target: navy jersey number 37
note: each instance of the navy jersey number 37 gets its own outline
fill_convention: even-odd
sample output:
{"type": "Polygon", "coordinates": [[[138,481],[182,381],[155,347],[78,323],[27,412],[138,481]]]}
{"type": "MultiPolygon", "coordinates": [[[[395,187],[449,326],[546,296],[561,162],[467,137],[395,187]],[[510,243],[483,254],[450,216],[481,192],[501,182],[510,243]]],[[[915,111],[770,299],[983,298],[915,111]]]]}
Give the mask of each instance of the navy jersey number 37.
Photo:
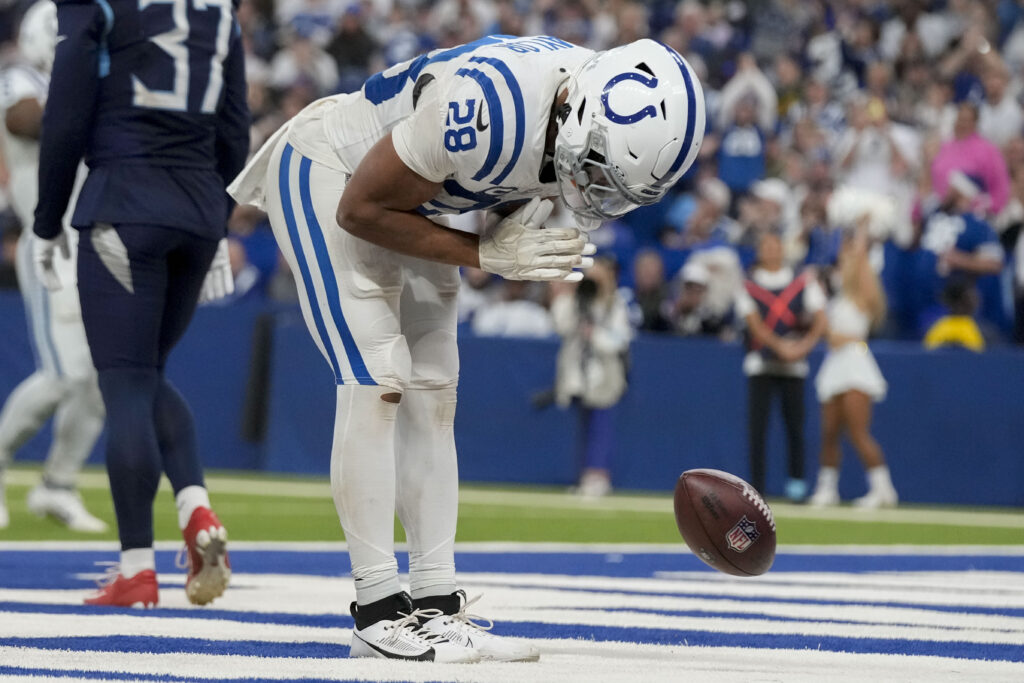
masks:
{"type": "Polygon", "coordinates": [[[84,158],[90,170],[71,222],[82,229],[97,223],[133,223],[166,226],[217,239],[222,236],[229,206],[224,188],[245,164],[249,139],[244,57],[232,0],[57,0],[60,36],[44,120],[40,176],[51,202],[36,209],[37,234],[56,234],[79,159],[84,158]]]}
{"type": "Polygon", "coordinates": [[[143,32],[149,41],[148,57],[139,69],[133,70],[133,104],[137,107],[208,114],[215,113],[223,86],[223,62],[227,55],[233,28],[231,0],[137,0],[143,32]]]}

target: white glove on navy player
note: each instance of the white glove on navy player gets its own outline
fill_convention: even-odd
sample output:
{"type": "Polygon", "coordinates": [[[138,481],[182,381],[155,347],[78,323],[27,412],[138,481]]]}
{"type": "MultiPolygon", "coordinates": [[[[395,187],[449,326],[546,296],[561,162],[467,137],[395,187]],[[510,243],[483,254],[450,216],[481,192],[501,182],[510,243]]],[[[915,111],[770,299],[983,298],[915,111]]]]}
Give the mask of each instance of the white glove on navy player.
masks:
{"type": "Polygon", "coordinates": [[[572,269],[589,267],[593,261],[584,254],[593,254],[593,248],[576,228],[542,229],[553,208],[551,200],[534,199],[481,235],[479,247],[480,269],[513,280],[562,280],[574,282],[582,279],[583,274],[572,269]]]}
{"type": "Polygon", "coordinates": [[[70,259],[70,251],[66,234],[62,231],[57,237],[49,240],[32,235],[32,248],[34,268],[36,275],[45,288],[51,292],[59,290],[63,287],[55,268],[56,253],[59,249],[60,256],[66,259],[70,259]]]}
{"type": "Polygon", "coordinates": [[[228,242],[227,238],[222,238],[219,243],[214,257],[200,292],[199,303],[206,303],[218,300],[232,294],[235,288],[230,261],[228,242]]]}

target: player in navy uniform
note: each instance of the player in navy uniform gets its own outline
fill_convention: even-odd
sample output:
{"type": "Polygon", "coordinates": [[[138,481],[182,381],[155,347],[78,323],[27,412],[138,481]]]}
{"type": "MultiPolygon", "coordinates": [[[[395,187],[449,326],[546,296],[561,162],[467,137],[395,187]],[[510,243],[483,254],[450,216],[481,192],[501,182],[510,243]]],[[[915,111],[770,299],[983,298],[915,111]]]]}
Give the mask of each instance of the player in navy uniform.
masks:
{"type": "Polygon", "coordinates": [[[58,0],[59,41],[43,123],[40,160],[40,192],[34,227],[38,245],[34,257],[39,276],[51,289],[61,287],[53,266],[55,251],[62,247],[61,217],[66,208],[78,163],[83,156],[90,170],[75,208],[71,224],[80,231],[78,282],[84,324],[108,414],[107,463],[122,548],[119,571],[88,603],[106,605],[154,605],[159,601],[153,561],[152,503],[163,471],[172,483],[189,558],[187,597],[201,605],[221,595],[230,576],[224,528],[211,510],[196,449],[195,429],[190,408],[162,374],[170,351],[183,334],[201,296],[213,298],[230,290],[230,271],[223,239],[230,205],[224,186],[245,164],[249,139],[242,44],[230,0],[58,0]]]}

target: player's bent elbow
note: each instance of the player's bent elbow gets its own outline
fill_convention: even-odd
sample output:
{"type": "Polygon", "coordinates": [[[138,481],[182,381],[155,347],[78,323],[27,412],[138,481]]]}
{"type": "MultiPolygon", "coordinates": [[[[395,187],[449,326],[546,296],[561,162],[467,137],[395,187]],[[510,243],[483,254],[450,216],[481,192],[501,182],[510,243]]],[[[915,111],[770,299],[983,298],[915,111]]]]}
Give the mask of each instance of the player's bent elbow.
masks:
{"type": "Polygon", "coordinates": [[[364,237],[372,225],[374,215],[376,211],[365,203],[356,201],[347,201],[343,195],[336,213],[336,221],[340,227],[356,237],[364,237]]]}

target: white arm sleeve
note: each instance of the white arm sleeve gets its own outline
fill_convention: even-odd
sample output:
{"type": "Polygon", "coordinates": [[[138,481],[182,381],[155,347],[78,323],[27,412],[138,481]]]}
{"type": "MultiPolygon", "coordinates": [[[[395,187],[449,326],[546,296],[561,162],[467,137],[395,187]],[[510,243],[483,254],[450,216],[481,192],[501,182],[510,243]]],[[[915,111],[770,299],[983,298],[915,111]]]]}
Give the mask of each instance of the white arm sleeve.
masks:
{"type": "Polygon", "coordinates": [[[747,316],[758,311],[756,304],[745,288],[741,286],[737,291],[734,302],[734,310],[737,318],[741,320],[745,320],[747,316]]]}
{"type": "Polygon", "coordinates": [[[5,111],[22,100],[35,99],[42,103],[45,99],[47,94],[45,84],[42,80],[33,78],[20,67],[11,67],[0,73],[0,111],[5,111]]]}
{"type": "Polygon", "coordinates": [[[827,304],[827,298],[819,282],[812,278],[807,284],[803,296],[803,302],[805,310],[809,313],[813,314],[818,312],[824,310],[827,304]]]}
{"type": "Polygon", "coordinates": [[[413,114],[400,122],[392,131],[392,141],[397,154],[406,166],[415,173],[428,180],[437,183],[441,182],[455,171],[455,164],[443,146],[444,119],[438,103],[439,86],[426,88],[413,114]]]}

